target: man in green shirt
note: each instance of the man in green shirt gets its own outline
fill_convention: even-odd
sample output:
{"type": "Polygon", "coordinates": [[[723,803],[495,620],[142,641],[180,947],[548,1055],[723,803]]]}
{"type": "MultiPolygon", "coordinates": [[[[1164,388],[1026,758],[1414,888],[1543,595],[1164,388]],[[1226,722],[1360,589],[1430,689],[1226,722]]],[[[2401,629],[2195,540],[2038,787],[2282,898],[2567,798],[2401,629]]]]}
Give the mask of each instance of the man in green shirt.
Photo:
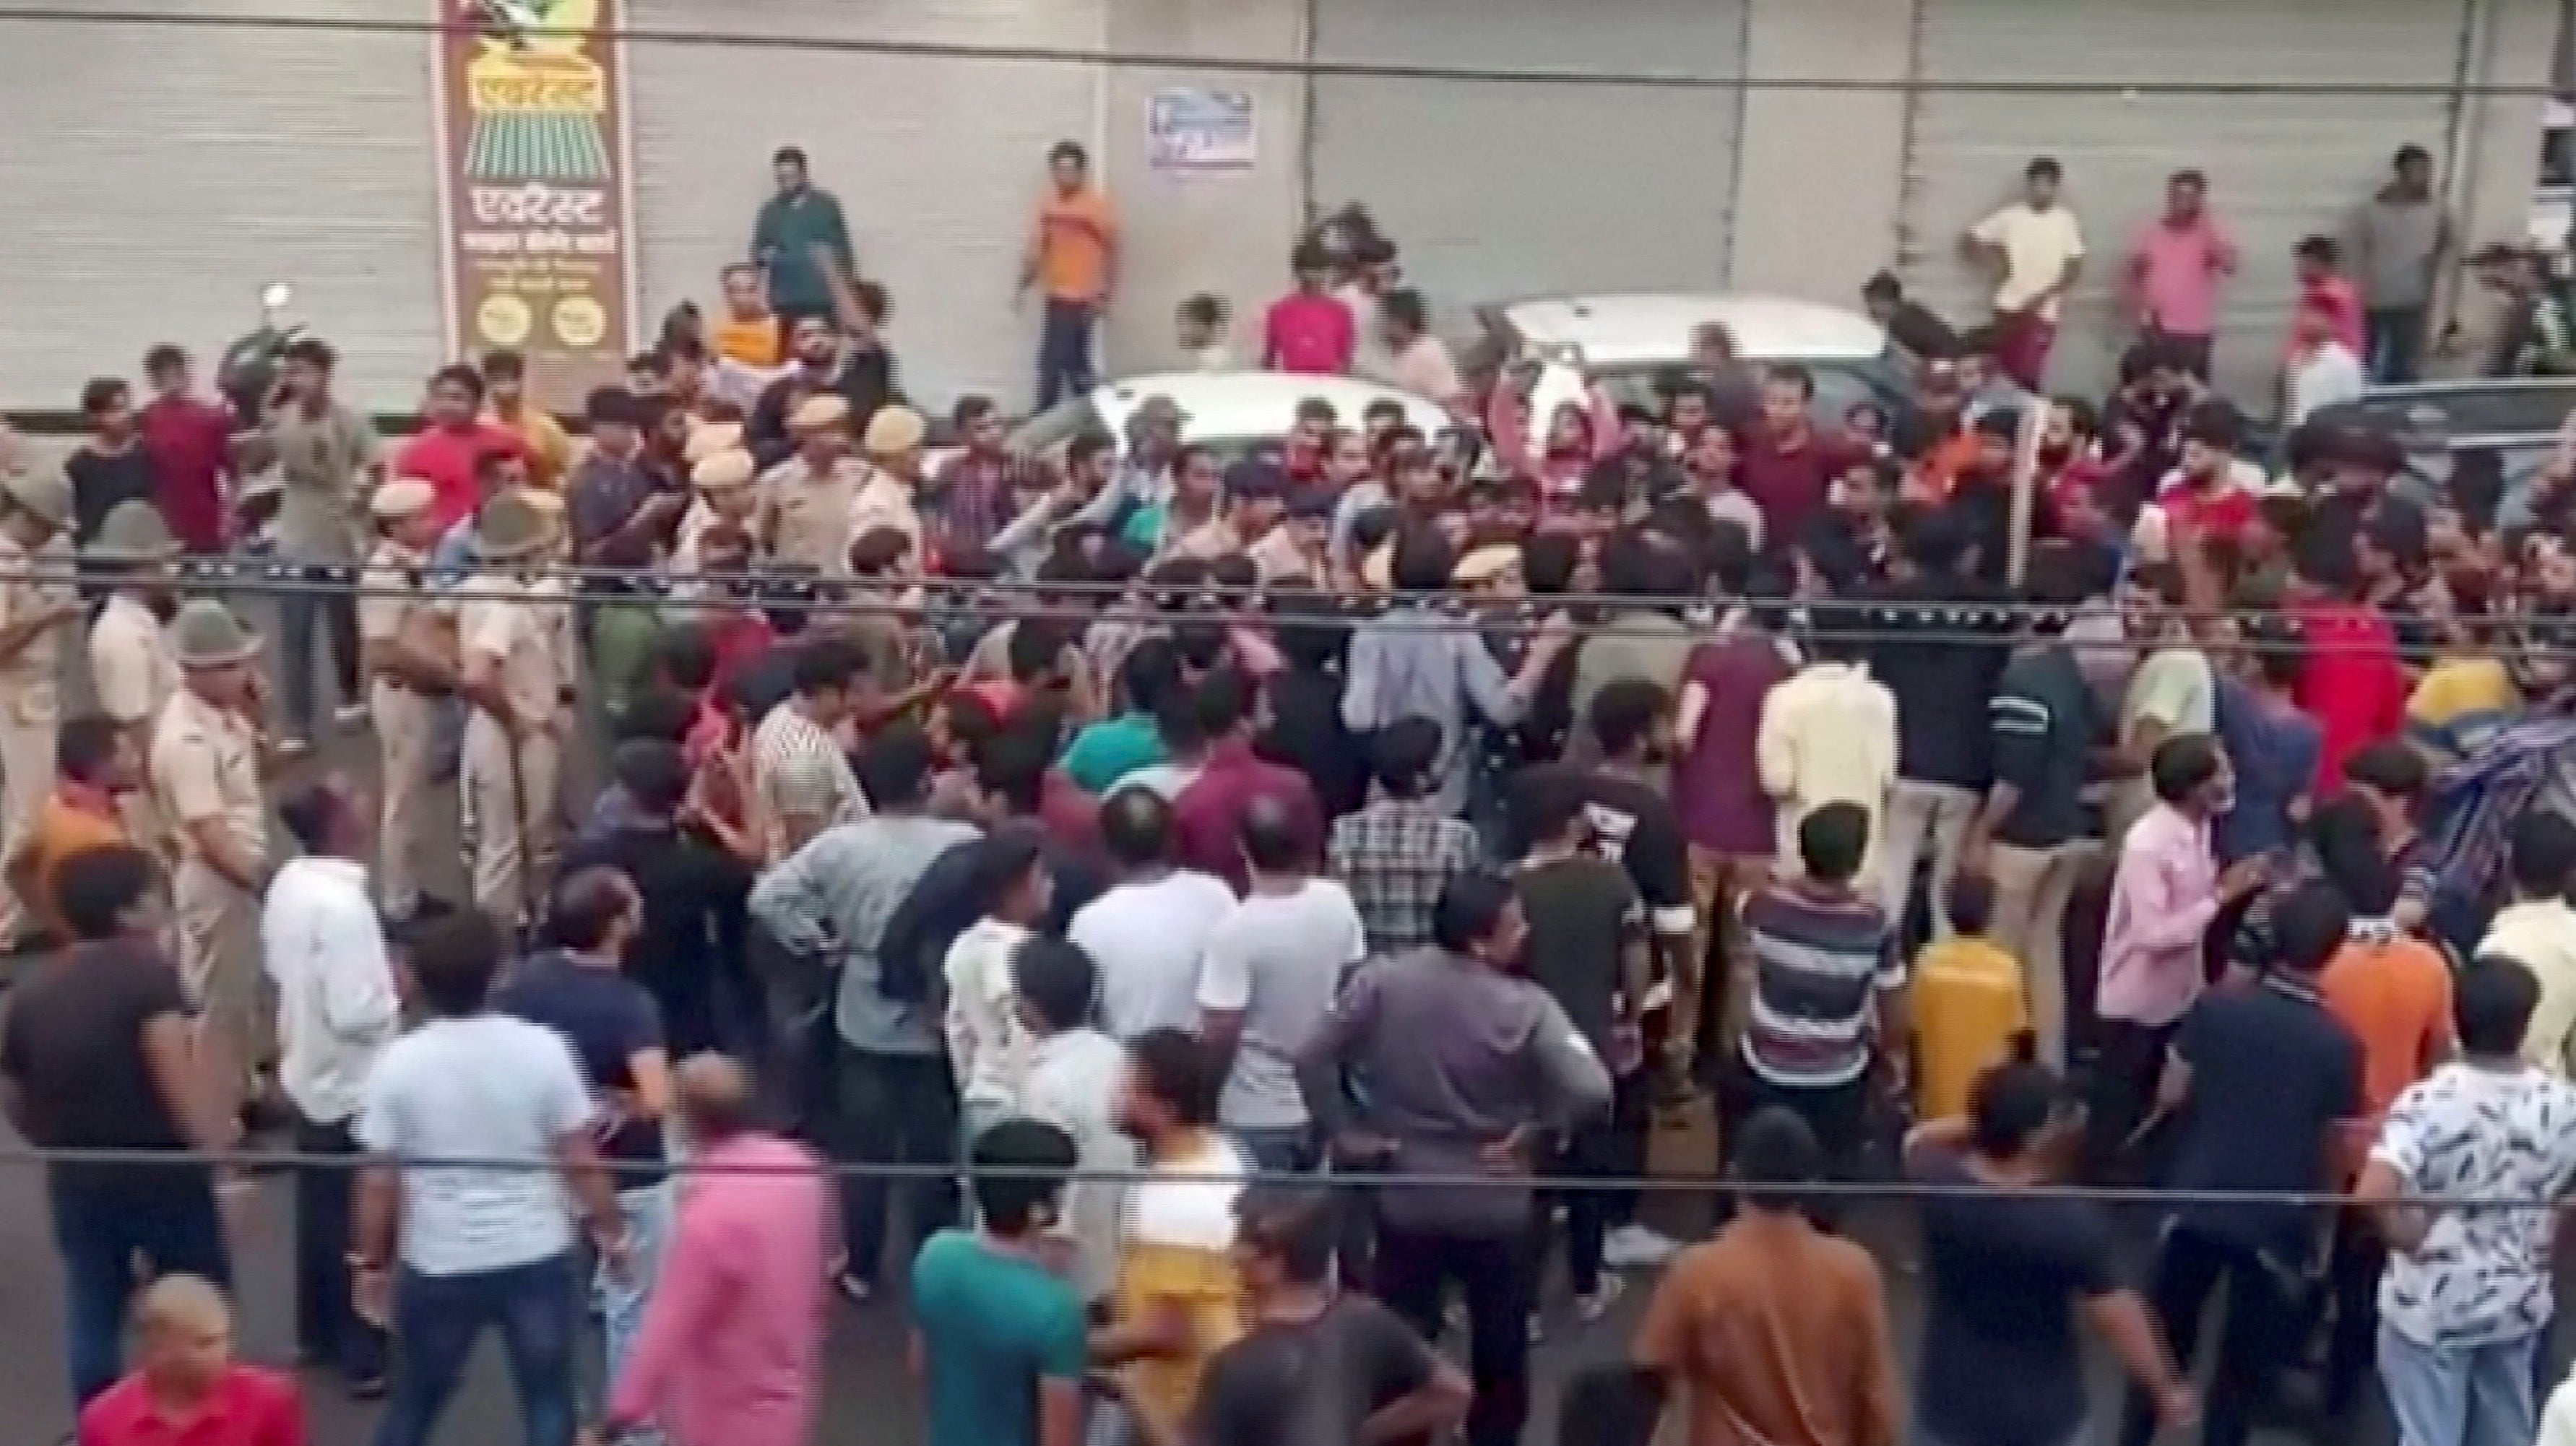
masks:
{"type": "Polygon", "coordinates": [[[1083,1436],[1083,1388],[1088,1346],[1083,1301],[1059,1267],[1069,1247],[1052,1233],[1063,1191],[1077,1160],[1076,1145],[1060,1128],[1036,1120],[1015,1116],[992,1126],[974,1141],[971,1165],[979,1171],[973,1182],[981,1223],[977,1229],[944,1229],[924,1243],[913,1266],[914,1352],[928,1385],[930,1446],[1078,1446],[1083,1436]]]}
{"type": "Polygon", "coordinates": [[[1168,639],[1148,638],[1129,651],[1119,670],[1126,711],[1088,724],[1075,735],[1059,763],[1069,779],[1086,792],[1098,798],[1135,771],[1167,761],[1170,755],[1156,720],[1156,707],[1181,681],[1179,656],[1168,639]]]}
{"type": "Polygon", "coordinates": [[[752,259],[767,270],[769,302],[785,328],[803,315],[834,316],[836,291],[824,267],[826,257],[844,283],[855,281],[857,273],[853,249],[841,208],[835,196],[810,184],[807,157],[801,148],[787,145],[776,152],[772,163],[778,191],[759,210],[751,245],[752,259]]]}

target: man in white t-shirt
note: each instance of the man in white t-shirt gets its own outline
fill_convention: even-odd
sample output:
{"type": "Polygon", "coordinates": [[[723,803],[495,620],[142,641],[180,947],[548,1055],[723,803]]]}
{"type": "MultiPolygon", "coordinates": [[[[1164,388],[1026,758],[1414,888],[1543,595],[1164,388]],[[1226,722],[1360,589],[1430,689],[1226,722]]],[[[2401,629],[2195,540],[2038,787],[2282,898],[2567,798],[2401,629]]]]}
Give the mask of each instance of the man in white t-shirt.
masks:
{"type": "Polygon", "coordinates": [[[1091,956],[1100,974],[1099,1018],[1107,1033],[1124,1043],[1153,1028],[1195,1029],[1199,1022],[1198,987],[1207,940],[1237,904],[1230,886],[1211,875],[1172,866],[1171,805],[1158,794],[1141,787],[1121,787],[1101,806],[1102,837],[1118,881],[1072,916],[1066,937],[1091,956]]]}
{"type": "Polygon", "coordinates": [[[1225,1070],[1218,1106],[1218,1121],[1263,1170],[1286,1172],[1312,1168],[1319,1154],[1296,1074],[1296,1053],[1321,1030],[1346,972],[1365,958],[1365,928],[1346,886],[1310,874],[1306,845],[1293,817],[1277,799],[1257,798],[1247,807],[1239,838],[1249,870],[1250,892],[1215,928],[1208,940],[1196,997],[1202,1013],[1199,1033],[1225,1070]]]}
{"type": "Polygon", "coordinates": [[[2078,221],[2058,198],[2063,173],[2055,159],[2040,156],[2026,166],[2024,198],[1990,214],[1969,230],[1962,243],[1971,257],[1994,267],[1998,277],[1993,299],[1996,333],[1995,360],[2013,380],[2032,393],[2042,392],[2045,363],[2056,334],[2062,300],[2080,275],[2085,249],[2078,221]]]}
{"type": "Polygon", "coordinates": [[[2393,1102],[2355,1192],[2375,1205],[2390,1254],[2378,1295],[2380,1375],[2402,1440],[2412,1446],[2501,1446],[2533,1438],[2535,1358],[2556,1312],[2552,1265],[2557,1210],[2576,1183],[2576,1087],[2523,1060],[2520,1047],[2540,991],[2529,970],[2508,959],[2482,959],[2459,971],[2453,995],[2459,1057],[2401,1092],[2393,1102]],[[2524,1208],[2490,1208],[2497,1201],[2522,1202],[2524,1208]],[[2402,1202],[2461,1201],[2456,1207],[2402,1202]]]}
{"type": "Polygon", "coordinates": [[[527,1440],[569,1441],[574,1429],[573,1344],[578,1334],[574,1241],[566,1194],[578,1205],[605,1270],[622,1277],[627,1256],[624,1218],[593,1138],[594,1106],[566,1038],[551,1029],[491,1011],[487,1004],[505,947],[498,926],[481,911],[461,911],[424,928],[409,948],[410,973],[429,1019],[383,1052],[368,1077],[353,1134],[371,1159],[359,1182],[351,1266],[361,1315],[392,1330],[395,1368],[379,1443],[412,1446],[426,1442],[484,1326],[502,1325],[527,1440]],[[480,1162],[446,1166],[402,1162],[440,1159],[480,1162]]]}
{"type": "Polygon", "coordinates": [[[2361,359],[2338,337],[2336,313],[2328,302],[2304,301],[2298,307],[2293,324],[2293,344],[2284,367],[2285,424],[2295,427],[2321,408],[2358,401],[2367,386],[2361,359]]]}

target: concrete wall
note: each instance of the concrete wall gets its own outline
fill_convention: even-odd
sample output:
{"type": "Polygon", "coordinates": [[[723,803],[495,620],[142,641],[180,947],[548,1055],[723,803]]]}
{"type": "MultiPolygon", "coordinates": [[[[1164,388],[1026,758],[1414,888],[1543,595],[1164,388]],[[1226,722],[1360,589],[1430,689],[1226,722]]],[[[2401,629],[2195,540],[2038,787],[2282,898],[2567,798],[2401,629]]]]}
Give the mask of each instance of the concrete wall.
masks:
{"type": "MultiPolygon", "coordinates": [[[[1286,251],[1304,219],[1308,82],[1298,75],[1123,67],[1112,71],[1106,91],[1105,174],[1126,228],[1121,281],[1105,330],[1106,357],[1111,375],[1159,369],[1179,362],[1171,318],[1179,300],[1202,289],[1226,297],[1235,311],[1238,349],[1248,348],[1261,310],[1286,284],[1286,251]],[[1155,171],[1148,154],[1148,110],[1155,91],[1177,85],[1249,90],[1253,98],[1258,155],[1251,169],[1231,174],[1175,176],[1155,171]]],[[[1110,0],[1107,46],[1115,53],[1298,60],[1307,53],[1304,0],[1110,0]]]]}
{"type": "MultiPolygon", "coordinates": [[[[2459,217],[2463,255],[2490,241],[2525,241],[2541,141],[2543,101],[2536,95],[2470,95],[2459,108],[2458,161],[2448,181],[2455,216],[2459,217]]],[[[2533,87],[2551,81],[2561,44],[2562,0],[2485,0],[2466,66],[2471,83],[2533,87]]],[[[2499,309],[2466,272],[2457,272],[2453,284],[2452,305],[2469,345],[2464,355],[2448,359],[2448,368],[2472,364],[2481,351],[2477,343],[2490,333],[2499,309]]]]}
{"type": "MultiPolygon", "coordinates": [[[[1849,307],[1863,279],[1893,261],[1898,236],[1907,100],[1901,88],[1878,91],[1750,89],[1745,92],[1742,153],[1739,159],[1732,284],[1739,290],[1778,292],[1849,307]]],[[[1916,0],[1752,0],[1747,39],[1748,77],[1843,77],[1901,83],[1912,70],[1916,0]]]]}

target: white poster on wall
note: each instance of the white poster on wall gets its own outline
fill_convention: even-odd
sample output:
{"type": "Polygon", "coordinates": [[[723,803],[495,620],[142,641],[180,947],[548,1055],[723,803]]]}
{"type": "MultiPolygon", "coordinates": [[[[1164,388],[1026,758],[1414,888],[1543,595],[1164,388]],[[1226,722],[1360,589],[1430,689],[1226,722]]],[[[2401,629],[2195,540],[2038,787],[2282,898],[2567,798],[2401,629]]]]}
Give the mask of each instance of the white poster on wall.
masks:
{"type": "Polygon", "coordinates": [[[1248,91],[1176,86],[1154,92],[1149,109],[1149,152],[1153,168],[1173,174],[1210,174],[1250,169],[1258,154],[1252,94],[1248,91]]]}

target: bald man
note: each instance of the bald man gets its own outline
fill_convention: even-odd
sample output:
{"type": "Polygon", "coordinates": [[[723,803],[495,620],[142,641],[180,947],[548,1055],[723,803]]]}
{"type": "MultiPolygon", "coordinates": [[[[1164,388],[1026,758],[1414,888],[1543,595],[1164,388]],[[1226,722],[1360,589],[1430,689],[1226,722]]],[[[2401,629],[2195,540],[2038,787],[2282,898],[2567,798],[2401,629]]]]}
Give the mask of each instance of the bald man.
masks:
{"type": "Polygon", "coordinates": [[[659,1425],[674,1446],[802,1446],[813,1416],[824,1303],[825,1185],[818,1161],[805,1147],[756,1127],[753,1082],[741,1065],[721,1055],[701,1054],[682,1062],[675,1074],[678,1113],[702,1171],[680,1199],[677,1221],[634,1348],[615,1384],[606,1419],[610,1436],[647,1421],[659,1425]]]}
{"type": "Polygon", "coordinates": [[[139,1351],[137,1368],[81,1409],[77,1438],[81,1446],[142,1446],[179,1439],[219,1441],[224,1446],[306,1446],[303,1416],[294,1385],[281,1375],[232,1360],[232,1316],[223,1294],[209,1281],[193,1275],[169,1275],[156,1280],[143,1294],[135,1311],[139,1351]],[[186,1431],[174,1438],[169,1422],[219,1421],[223,1428],[211,1438],[186,1431]]]}

